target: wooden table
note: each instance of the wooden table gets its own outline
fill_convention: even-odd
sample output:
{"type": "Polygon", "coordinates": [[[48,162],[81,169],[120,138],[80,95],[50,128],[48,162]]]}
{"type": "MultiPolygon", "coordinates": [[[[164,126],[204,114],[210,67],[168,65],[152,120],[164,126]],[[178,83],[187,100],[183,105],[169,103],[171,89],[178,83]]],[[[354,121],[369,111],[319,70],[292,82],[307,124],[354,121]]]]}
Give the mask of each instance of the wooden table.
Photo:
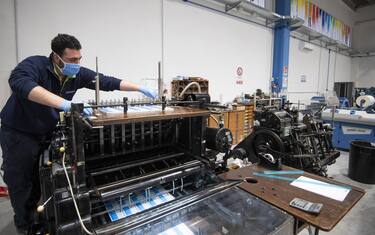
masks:
{"type": "MultiPolygon", "coordinates": [[[[282,177],[297,178],[302,175],[314,179],[329,183],[352,188],[346,197],[342,202],[310,192],[294,186],[290,185],[290,181],[253,175],[253,173],[257,172],[261,173],[269,169],[256,165],[250,166],[227,172],[220,175],[221,178],[225,180],[242,180],[247,177],[253,180],[248,181],[256,181],[256,183],[243,181],[239,186],[240,188],[285,211],[295,217],[296,221],[302,221],[315,227],[315,234],[318,234],[319,230],[330,231],[349,211],[360,199],[365,194],[364,190],[357,187],[338,182],[333,180],[305,172],[301,174],[282,175],[282,177]],[[319,203],[323,203],[323,207],[319,215],[315,215],[311,214],[292,207],[289,205],[290,201],[297,197],[309,201],[319,203]]],[[[294,168],[283,166],[283,170],[296,170],[294,168]]],[[[295,233],[299,233],[295,224],[295,233]]]]}

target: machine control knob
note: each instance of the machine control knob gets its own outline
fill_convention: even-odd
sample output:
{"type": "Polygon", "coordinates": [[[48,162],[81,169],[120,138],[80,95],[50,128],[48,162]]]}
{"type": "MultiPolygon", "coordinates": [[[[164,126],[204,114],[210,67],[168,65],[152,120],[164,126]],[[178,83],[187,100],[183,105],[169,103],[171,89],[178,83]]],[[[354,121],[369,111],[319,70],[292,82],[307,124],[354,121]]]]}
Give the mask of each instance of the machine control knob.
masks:
{"type": "Polygon", "coordinates": [[[65,146],[64,148],[63,146],[59,148],[59,152],[62,153],[66,152],[65,151],[65,146]]]}

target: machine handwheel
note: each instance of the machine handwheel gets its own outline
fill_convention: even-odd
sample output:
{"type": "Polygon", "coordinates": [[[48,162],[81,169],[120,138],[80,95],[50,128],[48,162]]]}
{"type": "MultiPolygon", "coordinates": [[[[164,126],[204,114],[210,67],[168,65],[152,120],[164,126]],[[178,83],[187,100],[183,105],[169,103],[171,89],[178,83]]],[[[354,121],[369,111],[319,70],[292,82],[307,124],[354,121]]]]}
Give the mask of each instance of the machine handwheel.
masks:
{"type": "Polygon", "coordinates": [[[266,147],[276,152],[280,153],[284,153],[284,146],[282,141],[280,137],[274,132],[270,130],[264,129],[260,129],[262,130],[256,130],[253,137],[253,148],[256,155],[259,159],[261,157],[260,154],[264,154],[268,153],[272,154],[272,152],[268,150],[268,151],[264,148],[266,147]]]}

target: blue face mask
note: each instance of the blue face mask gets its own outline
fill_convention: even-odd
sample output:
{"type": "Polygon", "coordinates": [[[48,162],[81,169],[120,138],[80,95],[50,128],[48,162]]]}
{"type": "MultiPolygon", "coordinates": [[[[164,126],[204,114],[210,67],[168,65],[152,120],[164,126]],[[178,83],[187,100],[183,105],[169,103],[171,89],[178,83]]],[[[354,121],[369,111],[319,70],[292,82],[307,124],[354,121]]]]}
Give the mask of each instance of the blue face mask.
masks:
{"type": "Polygon", "coordinates": [[[63,62],[64,66],[61,70],[62,74],[67,76],[72,77],[76,75],[79,72],[80,68],[80,64],[71,63],[67,63],[63,61],[61,57],[56,53],[54,52],[59,58],[62,62],[63,62]]]}

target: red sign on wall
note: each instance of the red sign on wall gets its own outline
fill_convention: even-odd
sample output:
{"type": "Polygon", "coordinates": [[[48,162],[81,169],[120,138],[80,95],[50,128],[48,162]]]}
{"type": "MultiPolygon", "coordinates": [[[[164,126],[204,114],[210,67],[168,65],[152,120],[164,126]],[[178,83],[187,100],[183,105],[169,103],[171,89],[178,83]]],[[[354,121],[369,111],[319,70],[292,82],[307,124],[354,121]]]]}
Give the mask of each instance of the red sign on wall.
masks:
{"type": "Polygon", "coordinates": [[[237,70],[237,76],[242,76],[243,74],[243,68],[242,67],[238,67],[237,70]]]}

